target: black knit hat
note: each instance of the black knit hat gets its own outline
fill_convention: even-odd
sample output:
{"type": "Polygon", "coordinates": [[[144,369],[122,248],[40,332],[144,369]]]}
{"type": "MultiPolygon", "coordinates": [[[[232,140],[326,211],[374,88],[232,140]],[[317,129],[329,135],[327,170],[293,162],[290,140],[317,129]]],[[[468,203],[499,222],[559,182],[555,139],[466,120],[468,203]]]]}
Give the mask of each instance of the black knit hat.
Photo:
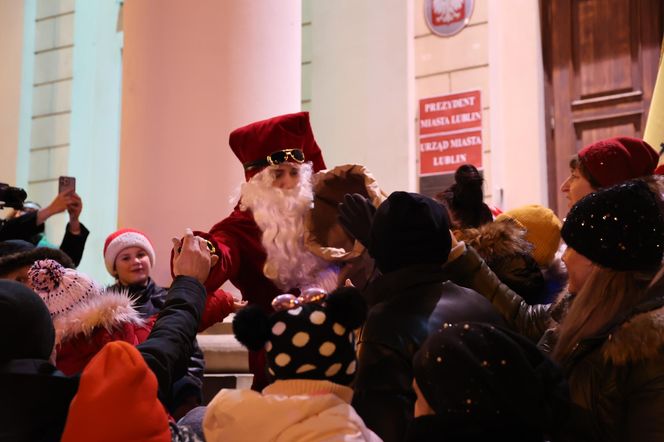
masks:
{"type": "Polygon", "coordinates": [[[446,210],[441,204],[430,198],[419,194],[399,191],[392,193],[385,202],[380,205],[375,214],[370,234],[369,252],[382,272],[387,273],[410,265],[430,263],[442,264],[447,260],[451,247],[451,239],[449,229],[449,218],[446,210]]]}
{"type": "Polygon", "coordinates": [[[476,427],[483,430],[512,431],[517,428],[519,432],[546,431],[567,412],[568,396],[567,385],[558,367],[544,356],[531,341],[513,332],[483,323],[461,323],[457,324],[446,324],[439,330],[428,337],[414,357],[413,364],[414,376],[420,390],[437,417],[451,428],[476,427]]]}
{"type": "Polygon", "coordinates": [[[585,196],[573,206],[564,222],[561,233],[567,245],[593,262],[610,269],[621,271],[647,271],[660,267],[664,251],[664,220],[659,197],[652,192],[646,183],[640,180],[632,180],[585,196]]]}
{"type": "Polygon", "coordinates": [[[35,245],[27,241],[18,239],[13,239],[0,242],[0,257],[11,254],[22,252],[26,252],[35,249],[36,247],[35,245]]]}
{"type": "Polygon", "coordinates": [[[40,297],[25,285],[10,280],[0,280],[0,363],[15,359],[48,359],[53,349],[55,338],[55,332],[48,309],[40,297]]]}
{"type": "Polygon", "coordinates": [[[47,259],[51,259],[57,262],[66,268],[75,268],[74,263],[68,255],[60,250],[47,247],[35,247],[29,248],[22,243],[32,245],[24,241],[6,241],[1,243],[0,249],[8,253],[0,255],[0,277],[20,268],[33,265],[37,261],[47,259]]]}
{"type": "Polygon", "coordinates": [[[336,290],[328,295],[324,303],[303,303],[295,308],[279,311],[268,317],[258,306],[246,307],[237,313],[233,322],[234,333],[239,342],[254,351],[265,347],[269,372],[275,379],[303,379],[326,380],[343,385],[349,385],[354,378],[356,369],[355,340],[353,330],[362,324],[366,316],[366,305],[360,293],[355,288],[345,287],[336,290]]]}

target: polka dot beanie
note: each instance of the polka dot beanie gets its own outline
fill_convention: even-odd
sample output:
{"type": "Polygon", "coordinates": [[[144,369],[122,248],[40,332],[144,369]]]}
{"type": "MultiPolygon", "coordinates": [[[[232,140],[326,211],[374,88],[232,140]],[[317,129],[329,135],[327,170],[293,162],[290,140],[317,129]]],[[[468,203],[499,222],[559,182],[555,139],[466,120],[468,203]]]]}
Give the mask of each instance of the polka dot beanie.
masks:
{"type": "Polygon", "coordinates": [[[152,268],[155,264],[155,252],[152,244],[145,234],[137,230],[125,228],[127,229],[121,229],[109,235],[106,240],[103,251],[104,259],[106,267],[109,273],[114,277],[115,260],[122,250],[129,247],[138,247],[146,251],[149,257],[152,268]]]}
{"type": "Polygon", "coordinates": [[[353,330],[362,324],[366,316],[367,307],[360,293],[355,288],[345,287],[336,290],[329,295],[322,304],[316,303],[303,303],[291,309],[279,311],[269,316],[256,306],[250,306],[239,311],[234,318],[233,327],[236,338],[249,349],[255,351],[265,347],[269,372],[276,380],[298,379],[325,380],[348,386],[354,378],[356,368],[355,341],[353,330]]]}
{"type": "Polygon", "coordinates": [[[28,272],[29,284],[45,303],[53,319],[71,310],[77,305],[85,301],[90,297],[99,295],[102,291],[101,287],[85,275],[74,270],[65,268],[53,260],[48,259],[35,262],[28,272]]]}

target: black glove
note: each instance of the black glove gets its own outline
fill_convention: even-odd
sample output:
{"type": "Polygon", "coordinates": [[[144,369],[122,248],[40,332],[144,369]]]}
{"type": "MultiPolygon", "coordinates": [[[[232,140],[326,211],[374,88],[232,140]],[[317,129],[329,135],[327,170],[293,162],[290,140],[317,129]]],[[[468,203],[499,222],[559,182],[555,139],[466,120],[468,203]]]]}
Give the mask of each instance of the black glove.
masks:
{"type": "Polygon", "coordinates": [[[359,194],[344,194],[344,202],[339,204],[338,209],[339,213],[338,218],[340,223],[346,232],[366,247],[368,247],[371,227],[376,209],[368,199],[359,194]]]}

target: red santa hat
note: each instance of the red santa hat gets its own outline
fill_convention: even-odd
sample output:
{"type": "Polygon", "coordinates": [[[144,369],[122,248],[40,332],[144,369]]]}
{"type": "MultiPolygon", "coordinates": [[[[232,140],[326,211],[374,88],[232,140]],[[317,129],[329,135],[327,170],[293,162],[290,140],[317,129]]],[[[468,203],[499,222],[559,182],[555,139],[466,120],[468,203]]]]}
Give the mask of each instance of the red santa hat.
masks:
{"type": "Polygon", "coordinates": [[[106,267],[109,273],[114,277],[114,267],[115,261],[119,253],[126,248],[131,247],[138,247],[144,250],[148,255],[152,268],[155,264],[155,251],[150,241],[145,234],[137,230],[128,228],[121,229],[109,235],[105,242],[103,253],[106,267]]]}
{"type": "Polygon", "coordinates": [[[602,187],[608,187],[632,179],[650,175],[654,173],[658,160],[658,156],[654,149],[643,140],[629,137],[616,137],[599,141],[583,148],[577,156],[589,172],[593,179],[602,187]]]}
{"type": "MultiPolygon", "coordinates": [[[[235,130],[230,134],[229,143],[232,150],[245,167],[245,177],[247,181],[269,164],[266,160],[271,154],[286,150],[295,149],[301,150],[304,155],[304,161],[312,162],[314,173],[326,168],[321,151],[315,140],[310,124],[308,111],[296,113],[283,115],[260,121],[255,122],[235,130]]],[[[286,156],[287,161],[297,160],[291,156],[286,156]]]]}

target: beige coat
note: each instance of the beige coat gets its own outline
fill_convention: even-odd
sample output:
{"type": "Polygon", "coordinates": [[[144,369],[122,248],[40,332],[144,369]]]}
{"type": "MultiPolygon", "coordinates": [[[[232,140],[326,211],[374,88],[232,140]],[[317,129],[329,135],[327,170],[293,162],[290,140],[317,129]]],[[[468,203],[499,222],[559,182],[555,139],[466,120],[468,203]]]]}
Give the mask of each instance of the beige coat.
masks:
{"type": "Polygon", "coordinates": [[[225,389],[220,391],[208,406],[203,425],[206,441],[214,442],[252,441],[256,442],[271,441],[281,442],[302,441],[338,441],[359,442],[363,441],[380,442],[380,438],[367,428],[350,404],[353,392],[350,388],[326,381],[306,380],[285,380],[275,382],[264,389],[262,394],[251,390],[239,390],[225,389]]]}

